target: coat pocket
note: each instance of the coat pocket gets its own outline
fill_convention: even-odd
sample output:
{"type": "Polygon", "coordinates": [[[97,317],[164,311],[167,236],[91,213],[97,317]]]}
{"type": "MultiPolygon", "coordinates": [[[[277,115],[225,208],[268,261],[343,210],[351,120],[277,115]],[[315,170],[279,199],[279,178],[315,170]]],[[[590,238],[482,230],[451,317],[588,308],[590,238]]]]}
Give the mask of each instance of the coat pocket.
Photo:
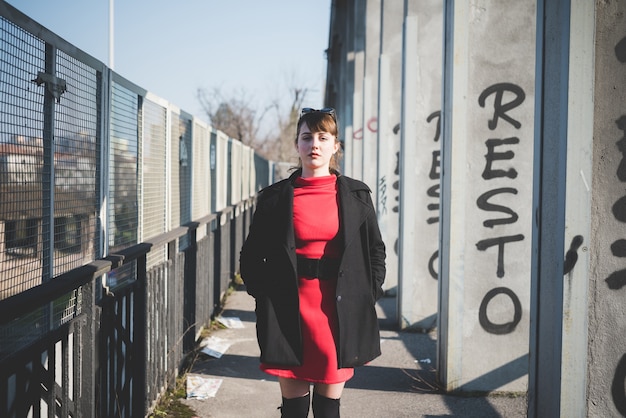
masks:
{"type": "Polygon", "coordinates": [[[261,354],[261,361],[267,364],[283,366],[294,366],[301,365],[302,351],[298,315],[293,315],[289,306],[281,303],[276,303],[275,299],[265,295],[256,299],[256,309],[257,323],[256,325],[257,337],[261,354]]]}

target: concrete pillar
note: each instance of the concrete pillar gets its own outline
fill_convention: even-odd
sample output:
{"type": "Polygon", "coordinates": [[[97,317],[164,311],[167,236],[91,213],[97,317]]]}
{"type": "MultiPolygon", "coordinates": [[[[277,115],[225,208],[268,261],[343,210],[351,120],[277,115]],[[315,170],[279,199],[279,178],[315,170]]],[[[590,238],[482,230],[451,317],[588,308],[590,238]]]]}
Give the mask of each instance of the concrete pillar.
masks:
{"type": "Polygon", "coordinates": [[[352,137],[350,141],[352,145],[351,150],[348,156],[351,161],[351,172],[352,177],[361,180],[365,169],[363,162],[363,104],[364,100],[363,93],[364,65],[364,50],[358,50],[354,52],[354,79],[353,77],[354,89],[352,99],[352,137]]]}
{"type": "Polygon", "coordinates": [[[399,169],[401,102],[402,51],[402,27],[404,16],[404,3],[393,0],[381,0],[381,51],[379,61],[378,106],[378,130],[377,193],[377,211],[380,228],[387,250],[387,273],[384,288],[391,295],[397,294],[398,276],[399,196],[399,169]]]}
{"type": "Polygon", "coordinates": [[[354,7],[354,3],[359,0],[347,0],[345,7],[337,7],[338,14],[336,23],[340,26],[339,34],[340,39],[338,43],[340,50],[340,65],[338,69],[339,73],[338,77],[339,81],[339,95],[337,104],[329,103],[329,105],[335,106],[339,114],[340,132],[340,137],[344,142],[345,155],[343,172],[349,176],[356,176],[358,173],[354,170],[352,158],[350,156],[354,148],[353,133],[354,129],[353,125],[354,107],[353,101],[355,88],[354,80],[355,70],[355,65],[354,14],[351,14],[354,7]]]}
{"type": "Polygon", "coordinates": [[[533,222],[533,162],[536,4],[533,0],[507,1],[488,0],[477,3],[465,0],[445,2],[444,106],[441,183],[440,310],[438,329],[438,377],[446,390],[463,392],[502,391],[524,392],[527,387],[531,266],[533,222]]]}
{"type": "Polygon", "coordinates": [[[363,85],[363,101],[361,134],[363,170],[362,180],[371,188],[373,201],[377,202],[377,160],[378,156],[377,131],[378,119],[377,115],[378,107],[378,62],[380,51],[381,0],[366,0],[365,11],[365,55],[363,85]]]}
{"type": "Polygon", "coordinates": [[[352,136],[351,141],[352,147],[349,156],[351,160],[352,172],[353,177],[362,180],[365,168],[363,164],[363,112],[364,104],[363,83],[365,71],[365,56],[366,30],[365,9],[366,1],[362,0],[354,1],[354,5],[351,11],[352,15],[351,19],[353,22],[352,27],[353,31],[352,35],[354,48],[353,56],[354,60],[352,111],[352,136]]]}
{"type": "MultiPolygon", "coordinates": [[[[568,71],[567,160],[565,186],[565,229],[562,234],[564,238],[564,264],[561,365],[560,385],[561,417],[608,416],[612,414],[586,414],[586,382],[588,322],[587,317],[589,274],[592,169],[593,141],[594,24],[594,3],[584,0],[573,0],[571,4],[571,16],[569,20],[569,66],[568,71]]],[[[537,359],[542,353],[537,353],[537,359]]]]}
{"type": "Polygon", "coordinates": [[[433,329],[436,325],[438,293],[437,273],[438,261],[440,149],[440,127],[443,20],[443,3],[439,0],[419,1],[419,8],[408,10],[404,25],[403,74],[400,164],[400,187],[399,292],[399,327],[426,330],[433,329]]]}
{"type": "MultiPolygon", "coordinates": [[[[626,376],[626,312],[624,308],[626,299],[626,191],[626,49],[626,1],[606,2],[595,1],[595,63],[593,157],[593,191],[589,285],[589,332],[587,374],[587,416],[626,416],[626,395],[624,387],[626,376]]],[[[585,28],[594,29],[590,22],[585,28]]],[[[572,31],[581,29],[572,27],[572,31]]]]}

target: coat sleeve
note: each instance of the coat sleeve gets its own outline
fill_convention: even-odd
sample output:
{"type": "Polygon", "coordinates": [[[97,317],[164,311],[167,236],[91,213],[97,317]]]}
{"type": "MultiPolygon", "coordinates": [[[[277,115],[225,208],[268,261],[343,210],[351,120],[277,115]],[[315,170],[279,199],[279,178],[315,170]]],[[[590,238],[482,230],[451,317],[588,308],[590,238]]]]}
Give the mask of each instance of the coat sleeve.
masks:
{"type": "Polygon", "coordinates": [[[368,242],[370,265],[374,290],[375,301],[379,299],[383,296],[384,292],[382,288],[385,279],[386,271],[385,258],[386,260],[386,251],[384,242],[381,235],[376,214],[369,191],[365,195],[366,202],[372,209],[367,218],[368,242]]]}
{"type": "Polygon", "coordinates": [[[245,283],[247,292],[252,296],[256,298],[262,294],[263,284],[263,278],[267,275],[265,274],[266,266],[266,256],[263,243],[269,232],[265,230],[268,224],[261,201],[259,199],[250,227],[248,235],[242,247],[240,254],[240,272],[242,279],[245,283]]]}

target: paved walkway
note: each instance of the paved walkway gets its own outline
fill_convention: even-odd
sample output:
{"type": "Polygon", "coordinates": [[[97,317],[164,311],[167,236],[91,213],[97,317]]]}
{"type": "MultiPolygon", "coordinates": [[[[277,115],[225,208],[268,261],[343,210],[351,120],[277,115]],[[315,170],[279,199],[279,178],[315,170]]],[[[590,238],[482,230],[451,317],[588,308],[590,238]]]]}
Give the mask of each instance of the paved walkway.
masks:
{"type": "MultiPolygon", "coordinates": [[[[436,356],[436,334],[432,335],[394,331],[392,323],[384,313],[395,311],[395,298],[383,298],[378,305],[381,328],[382,355],[368,365],[356,369],[355,376],[346,384],[341,403],[342,418],[460,417],[477,418],[502,417],[511,418],[526,417],[526,397],[507,397],[501,396],[479,397],[459,397],[442,394],[436,389],[434,368],[436,356]]],[[[214,397],[203,399],[186,399],[182,401],[193,408],[200,418],[279,418],[281,413],[277,409],[281,400],[278,384],[275,378],[259,371],[259,350],[256,342],[255,327],[254,300],[243,290],[237,290],[228,297],[222,317],[239,317],[244,328],[226,328],[215,331],[210,335],[230,345],[219,358],[203,354],[199,355],[190,373],[195,376],[222,381],[214,397]]]]}

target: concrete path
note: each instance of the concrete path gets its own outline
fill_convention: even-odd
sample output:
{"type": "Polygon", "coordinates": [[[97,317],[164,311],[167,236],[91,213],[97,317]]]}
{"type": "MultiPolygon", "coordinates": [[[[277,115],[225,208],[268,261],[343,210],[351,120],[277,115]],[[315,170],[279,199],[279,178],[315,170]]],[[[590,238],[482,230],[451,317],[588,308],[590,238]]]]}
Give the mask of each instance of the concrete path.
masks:
{"type": "MultiPolygon", "coordinates": [[[[383,298],[378,305],[381,328],[382,356],[366,366],[356,369],[354,378],[347,382],[341,402],[342,418],[464,417],[473,418],[505,417],[509,418],[526,417],[527,400],[525,396],[514,397],[500,396],[478,397],[462,397],[445,395],[438,390],[435,382],[436,334],[423,334],[395,331],[387,313],[395,312],[395,298],[383,298]]],[[[255,327],[254,300],[243,290],[238,290],[228,296],[222,317],[239,317],[244,327],[220,329],[211,333],[213,337],[231,344],[219,359],[202,353],[197,357],[190,374],[222,382],[214,397],[203,399],[186,399],[182,401],[195,410],[199,417],[231,418],[278,418],[281,398],[277,380],[259,370],[259,350],[256,342],[255,327]]]]}

